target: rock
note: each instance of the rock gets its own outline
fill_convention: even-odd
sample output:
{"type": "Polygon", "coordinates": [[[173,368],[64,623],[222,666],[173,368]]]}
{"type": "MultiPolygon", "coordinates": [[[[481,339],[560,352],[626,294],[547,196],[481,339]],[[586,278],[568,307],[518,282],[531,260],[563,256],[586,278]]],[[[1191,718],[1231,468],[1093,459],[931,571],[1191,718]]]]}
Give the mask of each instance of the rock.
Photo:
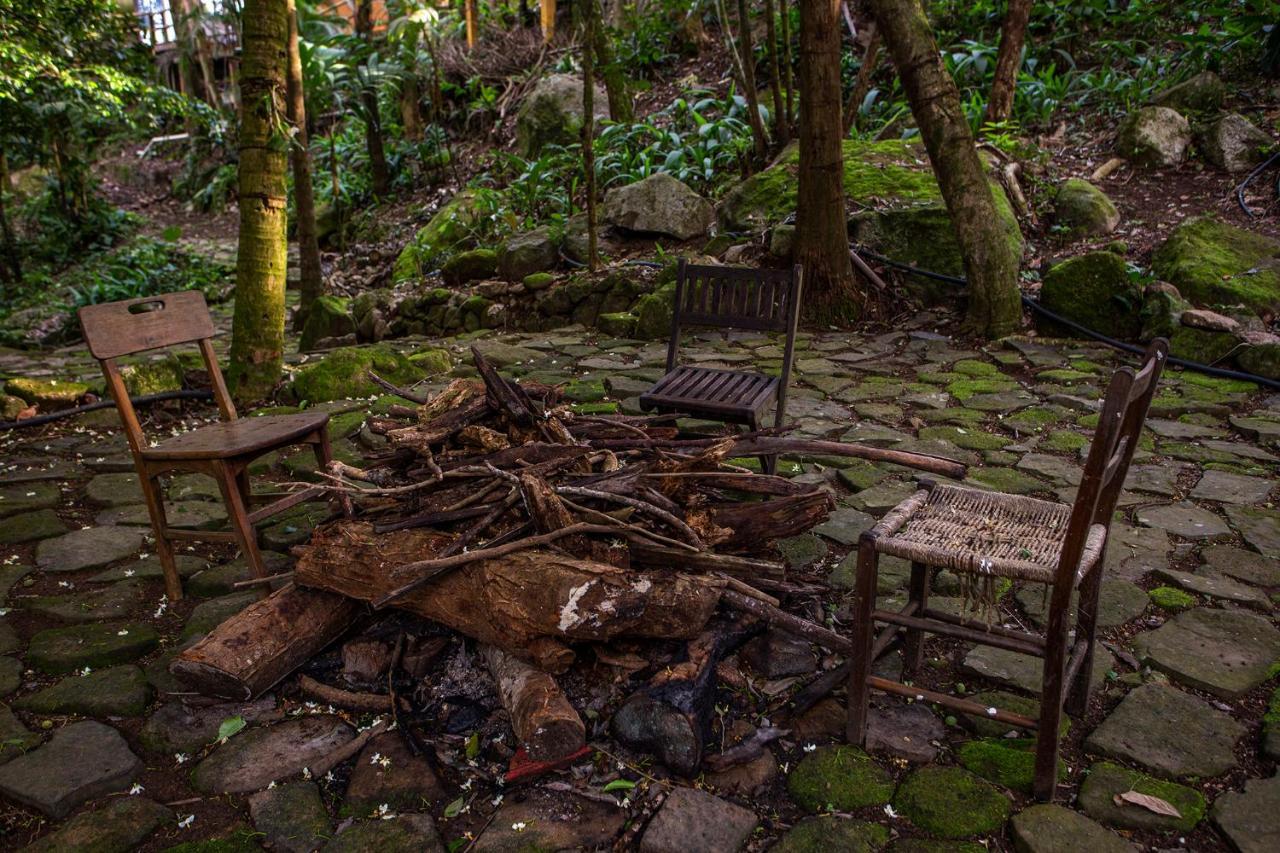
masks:
{"type": "Polygon", "coordinates": [[[1238,698],[1268,678],[1273,664],[1280,655],[1280,632],[1265,618],[1235,610],[1198,607],[1179,614],[1156,630],[1137,635],[1130,643],[1134,652],[1144,663],[1168,674],[1176,681],[1226,699],[1238,698]]]}
{"type": "Polygon", "coordinates": [[[1229,173],[1237,173],[1249,171],[1266,159],[1267,153],[1275,144],[1270,135],[1256,127],[1245,117],[1237,113],[1226,113],[1213,122],[1198,139],[1199,149],[1206,159],[1215,166],[1229,173]]]}
{"type": "Polygon", "coordinates": [[[0,767],[0,793],[18,802],[35,808],[52,818],[60,819],[82,803],[100,796],[125,789],[143,768],[142,762],[131,752],[123,737],[115,729],[94,721],[81,721],[58,730],[48,743],[0,767]]]}
{"type": "Polygon", "coordinates": [[[680,240],[688,240],[705,233],[715,219],[714,205],[667,172],[657,172],[637,182],[612,188],[605,194],[603,210],[605,220],[611,224],[629,231],[647,234],[661,234],[680,240]]]}
{"type": "Polygon", "coordinates": [[[1240,324],[1235,320],[1218,313],[1204,309],[1184,310],[1180,316],[1181,325],[1201,330],[1234,333],[1240,330],[1240,324]]]}
{"type": "Polygon", "coordinates": [[[36,405],[43,413],[73,407],[91,389],[84,383],[26,377],[14,377],[6,380],[4,390],[9,395],[15,396],[30,404],[36,405]]]}
{"type": "Polygon", "coordinates": [[[485,248],[479,248],[454,254],[441,268],[441,277],[448,286],[456,287],[474,281],[493,277],[497,273],[498,257],[496,250],[485,248]]]}
{"type": "Polygon", "coordinates": [[[1175,504],[1165,504],[1141,508],[1137,514],[1137,520],[1141,525],[1162,529],[1169,533],[1189,539],[1201,540],[1230,535],[1230,530],[1220,517],[1191,503],[1185,501],[1175,504]]]}
{"type": "Polygon", "coordinates": [[[65,534],[69,528],[52,509],[42,509],[7,517],[0,521],[0,545],[13,545],[42,540],[65,534]]]}
{"type": "Polygon", "coordinates": [[[1211,364],[1219,362],[1239,347],[1240,340],[1234,333],[1205,330],[1179,324],[1173,328],[1169,336],[1170,354],[1175,357],[1204,364],[1211,364]]]}
{"type": "Polygon", "coordinates": [[[1205,216],[1190,219],[1180,224],[1152,256],[1152,272],[1175,285],[1184,297],[1199,305],[1244,305],[1258,312],[1280,312],[1280,241],[1205,216]]]}
{"type": "Polygon", "coordinates": [[[1142,324],[1140,340],[1148,340],[1158,337],[1170,337],[1180,326],[1181,314],[1194,306],[1182,298],[1176,287],[1166,282],[1153,282],[1144,289],[1142,306],[1140,314],[1142,324]]]}
{"type": "Polygon", "coordinates": [[[803,533],[798,535],[784,538],[776,541],[776,546],[780,555],[789,568],[796,570],[804,568],[827,556],[828,547],[825,541],[811,533],[803,533]]]}
{"type": "Polygon", "coordinates": [[[1236,362],[1242,370],[1273,380],[1280,380],[1280,336],[1270,335],[1245,336],[1248,346],[1236,355],[1236,362]]]}
{"type": "Polygon", "coordinates": [[[144,500],[136,473],[130,472],[118,472],[116,473],[104,473],[93,477],[85,487],[85,499],[89,504],[99,507],[116,507],[131,504],[139,504],[144,500]]]}
{"type": "Polygon", "coordinates": [[[101,567],[118,560],[134,555],[143,544],[143,532],[123,527],[93,527],[73,531],[57,538],[42,540],[37,547],[35,555],[37,566],[44,571],[65,572],[101,567]]]}
{"type": "MultiPolygon", "coordinates": [[[[1027,737],[1011,738],[1007,737],[972,740],[961,744],[956,754],[961,765],[967,770],[1004,788],[1028,794],[1032,793],[1034,784],[1035,740],[1027,737]]],[[[1066,778],[1066,764],[1060,760],[1058,766],[1059,781],[1066,778]]]]}
{"type": "Polygon", "coordinates": [[[831,810],[850,811],[870,806],[887,803],[893,795],[894,785],[893,778],[864,752],[854,746],[824,746],[806,755],[788,776],[787,785],[790,796],[800,807],[812,813],[831,810]]]}
{"type": "Polygon", "coordinates": [[[849,507],[844,507],[832,512],[824,522],[813,528],[813,532],[831,539],[843,545],[855,545],[861,533],[874,525],[875,521],[870,515],[849,507]]]}
{"type": "Polygon", "coordinates": [[[765,789],[779,774],[779,767],[776,759],[770,750],[766,749],[757,758],[743,763],[734,765],[724,770],[706,773],[706,780],[715,790],[728,794],[750,797],[765,789]]]}
{"type": "Polygon", "coordinates": [[[150,625],[138,623],[95,623],[42,630],[31,638],[26,655],[26,662],[34,668],[53,674],[66,673],[86,667],[100,667],[127,663],[150,652],[158,643],[158,635],[150,625]]]}
{"type": "Polygon", "coordinates": [[[915,826],[935,836],[951,839],[965,838],[997,831],[1008,818],[1011,808],[1009,799],[996,788],[968,771],[955,767],[930,766],[913,771],[900,786],[894,798],[894,807],[915,826]]]}
{"type": "MultiPolygon", "coordinates": [[[[1001,684],[1018,688],[1037,695],[1042,691],[1042,663],[1040,659],[1028,655],[987,646],[977,646],[967,654],[963,661],[962,670],[991,680],[1001,684]]],[[[1114,657],[1100,644],[1095,652],[1091,682],[1091,691],[1105,681],[1106,673],[1114,668],[1114,657]]]]}
{"type": "Polygon", "coordinates": [[[34,597],[24,602],[25,608],[32,613],[52,617],[61,621],[73,623],[96,622],[125,618],[143,603],[144,585],[141,579],[128,579],[100,589],[90,589],[80,593],[34,597]]]}
{"type": "Polygon", "coordinates": [[[445,792],[427,760],[410,752],[402,735],[397,732],[387,732],[370,740],[358,757],[351,773],[346,792],[345,803],[356,815],[368,815],[385,802],[394,811],[431,810],[445,798],[445,792]],[[385,766],[374,757],[387,761],[385,766]]]}
{"type": "Polygon", "coordinates": [[[351,301],[351,312],[359,342],[378,342],[389,334],[389,320],[395,301],[395,293],[387,287],[363,291],[351,301]]]}
{"type": "Polygon", "coordinates": [[[557,243],[547,225],[510,236],[501,244],[496,254],[496,269],[498,274],[507,281],[518,282],[531,274],[555,268],[559,260],[557,243]]]}
{"type": "Polygon", "coordinates": [[[477,853],[510,853],[514,851],[592,849],[611,846],[624,825],[627,814],[616,807],[567,792],[534,789],[524,800],[508,799],[502,803],[493,820],[480,836],[473,849],[477,853]]]}
{"type": "Polygon", "coordinates": [[[1092,818],[1108,825],[1124,829],[1160,832],[1189,832],[1203,819],[1208,806],[1203,795],[1193,788],[1147,776],[1137,771],[1104,761],[1093,765],[1086,776],[1079,792],[1079,805],[1092,818]],[[1159,814],[1136,804],[1116,804],[1115,797],[1129,791],[1155,796],[1169,803],[1179,812],[1180,817],[1159,814]]]}
{"type": "Polygon", "coordinates": [[[0,705],[0,764],[6,763],[38,746],[41,742],[41,737],[38,733],[28,730],[6,705],[0,705]]]}
{"type": "Polygon", "coordinates": [[[405,355],[385,344],[339,348],[328,353],[321,359],[303,366],[294,376],[290,391],[295,399],[313,403],[354,398],[366,398],[379,393],[380,389],[367,377],[370,369],[384,379],[396,385],[410,386],[425,377],[424,370],[411,362],[405,355]]]}
{"type": "Polygon", "coordinates": [[[1135,849],[1132,845],[1082,815],[1058,805],[1041,804],[1026,809],[1011,818],[1010,827],[1016,853],[1070,853],[1081,850],[1088,850],[1092,853],[1124,853],[1135,849]]]}
{"type": "Polygon", "coordinates": [[[639,844],[640,853],[736,853],[746,842],[759,822],[754,812],[699,790],[680,786],[673,789],[646,828],[639,844]]]}
{"type": "Polygon", "coordinates": [[[774,844],[768,848],[769,853],[815,853],[826,850],[848,853],[874,853],[884,848],[889,840],[889,829],[870,822],[860,821],[834,815],[822,815],[805,818],[791,828],[774,844]]]}
{"type": "Polygon", "coordinates": [[[634,336],[638,318],[631,312],[602,313],[597,317],[596,326],[602,334],[620,338],[630,338],[634,336]]]}
{"type": "Polygon", "coordinates": [[[476,223],[486,202],[494,199],[493,191],[483,190],[462,190],[438,210],[425,226],[418,230],[412,239],[401,251],[392,269],[392,284],[398,284],[420,280],[441,256],[469,237],[472,228],[476,223]]]}
{"type": "Polygon", "coordinates": [[[1213,821],[1230,842],[1233,849],[1242,853],[1263,853],[1280,848],[1280,822],[1276,819],[1280,811],[1280,774],[1267,779],[1251,779],[1247,781],[1243,792],[1230,791],[1221,795],[1214,804],[1212,812],[1213,821]]]}
{"type": "Polygon", "coordinates": [[[48,483],[30,483],[14,487],[0,488],[0,517],[5,517],[38,509],[56,508],[62,504],[63,500],[61,493],[56,484],[48,483]]]}
{"type": "Polygon", "coordinates": [[[1249,507],[1228,505],[1225,510],[1232,525],[1239,531],[1245,542],[1259,552],[1265,554],[1280,554],[1280,511],[1256,507],[1249,507]]]}
{"type": "Polygon", "coordinates": [[[5,696],[16,691],[21,684],[21,678],[23,670],[22,662],[12,657],[5,656],[0,658],[0,696],[5,696]]]}
{"type": "Polygon", "coordinates": [[[1251,506],[1265,503],[1274,485],[1271,479],[1256,477],[1211,469],[1206,471],[1189,496],[1194,499],[1251,506]]]}
{"type": "Polygon", "coordinates": [[[1232,769],[1237,763],[1233,751],[1235,742],[1245,731],[1244,726],[1208,704],[1169,685],[1150,682],[1132,690],[1086,739],[1085,746],[1089,752],[1137,764],[1158,775],[1171,779],[1186,776],[1212,777],[1232,769]]]}
{"type": "Polygon", "coordinates": [[[300,334],[298,348],[300,352],[308,352],[316,349],[319,341],[326,338],[339,337],[357,332],[355,322],[349,310],[349,301],[345,298],[329,295],[321,295],[313,303],[300,334]]]}
{"type": "Polygon", "coordinates": [[[791,727],[796,740],[812,741],[828,738],[839,738],[844,736],[847,719],[847,714],[843,706],[835,699],[828,698],[821,701],[791,722],[791,727]]]}
{"type": "Polygon", "coordinates": [[[773,679],[812,672],[816,669],[818,661],[808,642],[780,630],[770,630],[747,643],[740,653],[743,660],[747,662],[754,671],[766,678],[773,679]]]}
{"type": "MultiPolygon", "coordinates": [[[[584,105],[584,85],[581,77],[567,74],[554,74],[541,78],[521,103],[516,116],[516,144],[524,158],[535,158],[547,144],[571,145],[578,142],[585,114],[584,105]]],[[[608,103],[605,90],[597,84],[593,97],[593,111],[596,119],[608,118],[608,103]]]]}
{"type": "Polygon", "coordinates": [[[662,340],[670,337],[675,294],[675,285],[673,281],[640,298],[633,310],[637,318],[634,334],[636,338],[647,340],[662,340]]]}
{"type": "Polygon", "coordinates": [[[1203,549],[1201,555],[1206,567],[1217,573],[1224,574],[1244,582],[1258,586],[1271,587],[1280,586],[1280,561],[1232,546],[1224,545],[1212,545],[1203,549]]]}
{"type": "Polygon", "coordinates": [[[1204,71],[1187,80],[1163,90],[1152,97],[1151,103],[1181,111],[1198,112],[1211,112],[1220,109],[1226,95],[1226,87],[1218,75],[1211,71],[1204,71]]]}
{"type": "Polygon", "coordinates": [[[39,714],[136,717],[143,714],[150,699],[151,689],[141,669],[135,666],[119,666],[93,672],[86,676],[71,676],[63,679],[53,686],[21,698],[13,703],[16,709],[39,714]]]}
{"type": "Polygon", "coordinates": [[[55,831],[43,837],[23,849],[24,853],[129,853],[142,847],[145,840],[161,826],[173,820],[175,815],[170,809],[145,797],[132,796],[119,798],[100,808],[77,815],[55,831]]]}
{"type": "Polygon", "coordinates": [[[256,793],[249,797],[248,804],[255,829],[262,834],[272,849],[284,853],[309,853],[321,846],[330,834],[330,821],[316,785],[312,780],[290,783],[256,793]]]}
{"type": "Polygon", "coordinates": [[[923,703],[904,704],[894,703],[887,706],[872,705],[868,718],[866,738],[866,749],[873,753],[886,753],[891,756],[915,763],[929,763],[937,756],[938,748],[934,742],[944,740],[946,732],[942,721],[923,703]]]}
{"type": "MultiPolygon", "coordinates": [[[[1091,252],[1062,262],[1052,267],[1044,276],[1039,298],[1044,307],[1072,321],[1111,337],[1122,339],[1135,339],[1141,329],[1141,314],[1142,297],[1138,285],[1132,281],[1124,260],[1109,252],[1091,252]]],[[[1065,336],[1077,336],[1073,330],[1061,328],[1050,321],[1040,320],[1039,324],[1046,333],[1065,336]]]]}
{"type": "Polygon", "coordinates": [[[283,719],[284,711],[276,708],[275,697],[268,696],[249,703],[222,703],[188,706],[180,701],[172,701],[163,705],[147,719],[139,734],[139,742],[145,750],[156,754],[193,753],[216,740],[219,728],[225,720],[241,716],[249,725],[283,719]]]}
{"type": "Polygon", "coordinates": [[[1120,214],[1107,195],[1088,181],[1071,177],[1059,187],[1054,203],[1054,214],[1055,224],[1066,229],[1071,237],[1088,237],[1105,235],[1113,232],[1120,222],[1120,214]]]}
{"type": "Polygon", "coordinates": [[[243,591],[211,599],[194,607],[183,626],[182,637],[185,639],[206,634],[219,625],[259,599],[259,594],[253,588],[243,591]]]}
{"type": "Polygon", "coordinates": [[[1118,142],[1118,152],[1138,165],[1153,168],[1165,168],[1177,166],[1185,159],[1187,149],[1191,141],[1191,129],[1187,119],[1175,110],[1164,106],[1145,106],[1130,115],[1120,127],[1118,142]]]}
{"type": "Polygon", "coordinates": [[[371,820],[357,822],[340,831],[323,849],[324,853],[444,853],[445,849],[431,816],[427,814],[401,814],[389,820],[371,820]]]}
{"type": "Polygon", "coordinates": [[[203,793],[247,793],[266,788],[271,781],[292,776],[353,738],[353,729],[338,717],[326,715],[310,715],[290,719],[270,726],[248,729],[217,748],[194,769],[191,778],[192,787],[203,793]]]}
{"type": "Polygon", "coordinates": [[[1210,570],[1204,570],[1194,573],[1165,568],[1156,571],[1156,577],[1175,586],[1203,596],[1246,606],[1269,613],[1273,605],[1265,593],[1210,570]]]}

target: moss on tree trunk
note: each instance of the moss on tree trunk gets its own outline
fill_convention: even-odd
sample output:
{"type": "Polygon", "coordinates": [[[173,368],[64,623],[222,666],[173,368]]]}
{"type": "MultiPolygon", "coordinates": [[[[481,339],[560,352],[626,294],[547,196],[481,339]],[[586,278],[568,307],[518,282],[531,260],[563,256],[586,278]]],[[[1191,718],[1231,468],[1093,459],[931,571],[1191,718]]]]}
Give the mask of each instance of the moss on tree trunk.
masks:
{"type": "Polygon", "coordinates": [[[594,63],[606,90],[610,117],[614,122],[629,123],[633,120],[633,107],[627,84],[625,68],[617,60],[610,36],[601,19],[598,0],[588,0],[587,13],[590,17],[590,36],[594,57],[594,63]]]}

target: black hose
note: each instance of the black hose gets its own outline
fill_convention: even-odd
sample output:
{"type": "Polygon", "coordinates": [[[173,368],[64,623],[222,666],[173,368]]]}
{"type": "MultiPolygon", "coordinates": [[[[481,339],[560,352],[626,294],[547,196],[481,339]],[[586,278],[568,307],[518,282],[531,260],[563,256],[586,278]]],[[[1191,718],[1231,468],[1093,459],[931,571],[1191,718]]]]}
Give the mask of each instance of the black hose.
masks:
{"type": "MultiPolygon", "coordinates": [[[[115,403],[110,400],[99,400],[99,401],[72,408],[60,410],[17,421],[0,422],[0,430],[6,430],[35,427],[61,419],[101,409],[114,407],[115,403]]],[[[192,399],[205,400],[214,398],[210,389],[183,389],[129,398],[132,404],[138,406],[175,399],[192,399]]]]}
{"type": "Polygon", "coordinates": [[[1251,182],[1280,158],[1280,150],[1270,157],[1251,172],[1236,189],[1236,199],[1242,211],[1251,219],[1257,216],[1248,205],[1244,197],[1244,193],[1247,187],[1251,182]]]}

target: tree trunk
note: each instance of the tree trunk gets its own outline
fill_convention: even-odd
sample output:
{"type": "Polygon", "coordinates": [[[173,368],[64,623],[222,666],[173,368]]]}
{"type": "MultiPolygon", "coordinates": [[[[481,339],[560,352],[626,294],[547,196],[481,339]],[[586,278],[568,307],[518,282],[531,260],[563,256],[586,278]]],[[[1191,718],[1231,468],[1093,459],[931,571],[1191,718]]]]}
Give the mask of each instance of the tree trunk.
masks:
{"type": "Polygon", "coordinates": [[[478,14],[476,4],[476,0],[464,0],[464,10],[466,38],[467,45],[469,49],[474,48],[477,39],[478,21],[478,14]]]}
{"type": "Polygon", "coordinates": [[[773,103],[772,109],[775,137],[778,145],[784,146],[790,141],[790,129],[782,93],[782,80],[775,20],[774,0],[764,0],[764,10],[766,18],[767,53],[770,65],[770,89],[773,103]]]}
{"type": "Polygon", "coordinates": [[[905,89],[961,247],[968,284],[967,323],[973,333],[998,338],[1019,328],[1022,318],[1020,296],[1017,281],[1020,243],[998,216],[992,192],[961,104],[958,89],[944,66],[931,27],[918,0],[868,0],[905,89]]]}
{"type": "Polygon", "coordinates": [[[554,36],[555,30],[556,8],[556,0],[541,0],[540,5],[540,23],[544,41],[546,43],[550,43],[554,36]]]}
{"type": "Polygon", "coordinates": [[[791,18],[787,0],[779,0],[780,22],[780,33],[783,45],[781,57],[783,76],[783,84],[785,99],[786,123],[789,131],[794,125],[796,117],[794,106],[794,85],[791,40],[791,18]]]}
{"type": "Polygon", "coordinates": [[[1008,0],[1008,7],[1003,22],[993,82],[985,114],[985,122],[995,123],[1007,120],[1011,115],[1016,88],[1017,76],[1022,63],[1022,52],[1029,19],[1032,8],[1032,0],[1008,0]]]}
{"type": "Polygon", "coordinates": [[[870,88],[872,76],[879,62],[881,41],[878,31],[873,22],[868,28],[867,42],[862,62],[859,68],[853,89],[845,108],[844,119],[844,134],[846,138],[856,126],[861,106],[870,88]]]}
{"type": "Polygon", "coordinates": [[[610,37],[603,24],[599,6],[599,0],[586,0],[587,14],[590,18],[590,37],[594,55],[594,62],[605,86],[609,105],[610,118],[615,122],[630,123],[633,118],[633,108],[627,85],[625,69],[617,62],[610,37]]]}
{"type": "Polygon", "coordinates": [[[755,62],[747,0],[737,0],[738,12],[739,40],[738,49],[744,94],[747,106],[749,123],[754,137],[756,162],[763,165],[768,155],[768,142],[759,110],[758,94],[756,90],[754,68],[755,62]]]}
{"type": "MultiPolygon", "coordinates": [[[[376,87],[369,83],[362,90],[360,97],[366,125],[366,145],[370,162],[372,189],[376,196],[386,195],[390,189],[390,175],[385,153],[376,87]]],[[[371,48],[373,39],[372,14],[373,0],[358,0],[355,24],[356,34],[371,48]]]]}
{"type": "Polygon", "coordinates": [[[322,294],[324,289],[315,216],[312,157],[310,152],[301,61],[299,52],[296,8],[294,0],[288,0],[289,15],[288,66],[287,90],[290,121],[296,132],[290,150],[295,194],[296,235],[299,248],[301,283],[300,303],[297,316],[297,327],[301,328],[315,300],[322,294]]]}
{"type": "Polygon", "coordinates": [[[241,123],[239,138],[239,193],[240,220],[233,330],[228,377],[240,398],[250,400],[267,396],[280,376],[283,355],[287,250],[286,141],[278,129],[285,113],[288,24],[288,0],[246,0],[243,16],[241,123]]]}
{"type": "Polygon", "coordinates": [[[542,762],[555,761],[577,753],[585,744],[585,725],[551,675],[491,645],[481,645],[480,650],[496,683],[502,703],[510,718],[512,729],[532,760],[542,762]]]}
{"type": "Polygon", "coordinates": [[[798,193],[795,261],[804,267],[803,301],[806,313],[819,323],[828,324],[855,321],[863,298],[856,285],[850,257],[843,180],[842,136],[841,27],[838,15],[839,0],[814,0],[800,3],[800,89],[803,105],[800,116],[798,193]]]}
{"type": "Polygon", "coordinates": [[[422,141],[424,134],[420,109],[421,89],[416,64],[406,70],[407,74],[402,85],[399,99],[402,123],[406,140],[414,141],[422,141]]]}
{"type": "Polygon", "coordinates": [[[4,267],[7,280],[13,282],[21,281],[22,276],[21,262],[14,233],[8,215],[5,200],[5,194],[11,190],[11,177],[6,153],[0,149],[0,237],[3,241],[5,262],[4,267]]]}
{"type": "Polygon", "coordinates": [[[596,191],[594,161],[594,61],[592,45],[599,15],[598,0],[585,0],[587,7],[583,22],[586,31],[584,35],[582,53],[583,87],[583,121],[581,129],[581,145],[585,182],[585,191],[588,240],[588,252],[587,265],[590,272],[595,272],[598,265],[596,191]]]}

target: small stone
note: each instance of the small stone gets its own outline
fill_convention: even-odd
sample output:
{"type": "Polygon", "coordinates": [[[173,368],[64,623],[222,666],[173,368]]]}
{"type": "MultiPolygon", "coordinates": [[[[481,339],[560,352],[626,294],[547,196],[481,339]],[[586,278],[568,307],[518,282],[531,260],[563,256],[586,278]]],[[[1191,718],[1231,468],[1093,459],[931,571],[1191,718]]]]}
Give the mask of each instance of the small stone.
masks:
{"type": "Polygon", "coordinates": [[[807,812],[819,812],[831,810],[849,811],[888,802],[893,795],[894,785],[892,777],[863,751],[853,746],[826,746],[806,755],[788,776],[787,784],[790,797],[807,812]]]}
{"type": "Polygon", "coordinates": [[[706,773],[707,782],[717,790],[724,793],[749,797],[761,791],[778,776],[779,768],[777,761],[772,752],[767,749],[755,759],[732,766],[724,770],[706,773]]]}
{"type": "Polygon", "coordinates": [[[352,770],[346,792],[345,803],[357,815],[367,815],[386,802],[393,811],[409,811],[430,810],[445,798],[445,792],[427,760],[410,752],[401,733],[388,731],[373,738],[360,753],[352,770]],[[386,766],[372,760],[375,755],[386,761],[386,766]]]}
{"type": "Polygon", "coordinates": [[[1246,782],[1243,793],[1230,791],[1221,795],[1214,804],[1212,812],[1213,821],[1228,839],[1233,849],[1242,853],[1266,853],[1280,848],[1280,820],[1276,819],[1280,811],[1280,774],[1267,779],[1252,779],[1246,782]]]}
{"type": "Polygon", "coordinates": [[[41,742],[41,736],[35,732],[29,731],[7,706],[0,704],[0,764],[6,763],[38,746],[41,742]]]}
{"type": "Polygon", "coordinates": [[[915,763],[929,763],[937,756],[938,748],[934,743],[945,738],[945,727],[942,721],[923,703],[894,703],[884,707],[872,704],[868,718],[866,737],[866,749],[873,753],[883,753],[915,763]]]}
{"type": "Polygon", "coordinates": [[[158,635],[150,625],[135,623],[94,623],[40,631],[31,638],[26,656],[27,663],[37,669],[53,674],[66,673],[86,667],[99,667],[127,663],[150,652],[158,642],[158,635]]]}
{"type": "Polygon", "coordinates": [[[1169,685],[1150,683],[1134,689],[1088,737],[1084,745],[1091,752],[1134,763],[1158,775],[1170,778],[1189,776],[1213,777],[1232,769],[1237,763],[1233,751],[1235,741],[1246,731],[1241,724],[1208,704],[1169,685]]]}
{"type": "Polygon", "coordinates": [[[322,845],[330,833],[330,821],[316,784],[310,781],[290,783],[256,793],[248,798],[250,813],[255,829],[262,834],[272,849],[286,853],[309,853],[322,845]]]}
{"type": "Polygon", "coordinates": [[[1131,642],[1134,653],[1145,663],[1168,674],[1176,681],[1229,700],[1237,698],[1270,677],[1273,664],[1280,655],[1280,632],[1267,619],[1235,610],[1196,607],[1176,616],[1156,630],[1137,635],[1131,642]]]}
{"type": "Polygon", "coordinates": [[[323,849],[324,853],[444,853],[445,848],[430,814],[401,814],[389,820],[370,820],[357,822],[340,831],[323,849]]]}
{"type": "Polygon", "coordinates": [[[11,545],[37,541],[65,534],[69,528],[52,509],[43,509],[11,516],[0,521],[0,545],[11,545]]]}
{"type": "Polygon", "coordinates": [[[80,814],[69,820],[60,828],[23,849],[23,853],[126,853],[141,848],[148,837],[163,825],[175,819],[172,810],[145,797],[132,796],[117,799],[102,808],[80,814]]]}
{"type": "MultiPolygon", "coordinates": [[[[962,665],[962,671],[983,677],[1004,685],[1015,687],[1037,695],[1042,691],[1042,660],[1033,656],[988,646],[978,646],[967,654],[962,665]]],[[[1090,689],[1095,689],[1104,682],[1107,672],[1114,668],[1114,658],[1100,643],[1095,651],[1090,689]]]]}
{"type": "Polygon", "coordinates": [[[751,835],[759,821],[754,812],[702,791],[681,786],[672,790],[646,828],[639,845],[640,853],[736,853],[751,835]]]}
{"type": "Polygon", "coordinates": [[[1183,501],[1179,503],[1159,505],[1140,509],[1137,514],[1137,521],[1144,526],[1162,529],[1169,533],[1189,539],[1207,539],[1230,535],[1231,531],[1220,517],[1191,503],[1183,501]]]}
{"type": "Polygon", "coordinates": [[[1184,159],[1192,137],[1190,125],[1186,118],[1173,109],[1161,106],[1147,106],[1139,109],[1122,124],[1119,131],[1118,152],[1139,165],[1154,168],[1166,168],[1179,165],[1184,159]]]}
{"type": "Polygon", "coordinates": [[[1136,771],[1105,761],[1092,765],[1080,789],[1079,800],[1081,808],[1093,819],[1117,828],[1162,832],[1190,832],[1205,815],[1207,804],[1203,795],[1193,788],[1147,776],[1136,771]],[[1116,804],[1115,797],[1129,791],[1155,796],[1168,802],[1180,813],[1180,817],[1162,815],[1135,804],[1116,804]]]}
{"type": "Polygon", "coordinates": [[[1199,138],[1199,148],[1206,159],[1215,166],[1230,173],[1247,172],[1265,160],[1268,150],[1274,147],[1274,140],[1242,115],[1233,112],[1224,114],[1211,124],[1199,138]]]}
{"type": "Polygon", "coordinates": [[[84,801],[125,789],[142,769],[142,762],[131,752],[122,736],[115,729],[94,721],[81,721],[65,727],[56,732],[48,743],[0,767],[0,793],[22,804],[34,807],[50,817],[60,819],[84,801]]]}
{"type": "Polygon", "coordinates": [[[66,572],[102,567],[135,554],[143,543],[143,532],[131,528],[108,526],[76,530],[58,537],[41,541],[36,549],[36,562],[38,567],[45,571],[66,572]]]}
{"type": "Polygon", "coordinates": [[[1102,236],[1115,230],[1120,221],[1120,214],[1108,196],[1094,185],[1082,179],[1070,178],[1063,183],[1056,194],[1054,202],[1054,214],[1055,224],[1066,229],[1072,237],[1102,236]]]}
{"type": "Polygon", "coordinates": [[[747,643],[739,655],[756,672],[766,678],[773,679],[809,673],[816,669],[818,661],[808,642],[780,630],[771,630],[747,643]]]}
{"type": "Polygon", "coordinates": [[[167,702],[149,717],[139,733],[139,740],[144,750],[155,754],[193,753],[216,740],[218,731],[223,721],[233,717],[242,717],[249,725],[283,719],[284,711],[276,708],[275,697],[268,696],[252,702],[238,704],[234,702],[189,706],[179,701],[167,702]]]}
{"type": "Polygon", "coordinates": [[[270,782],[292,776],[353,738],[353,729],[338,717],[326,715],[311,715],[291,719],[269,726],[250,729],[232,738],[218,747],[196,767],[191,776],[192,787],[203,793],[247,793],[266,788],[270,782]]]}
{"type": "Polygon", "coordinates": [[[593,849],[610,846],[624,826],[627,814],[616,807],[570,793],[537,789],[519,803],[509,799],[501,805],[493,820],[480,836],[474,847],[475,853],[506,853],[510,851],[593,849]]]}
{"type": "Polygon", "coordinates": [[[1044,804],[1030,807],[1014,816],[1009,824],[1017,853],[1074,853],[1081,850],[1088,850],[1092,853],[1123,853],[1134,850],[1132,845],[1082,815],[1058,805],[1044,804]]]}
{"type": "Polygon", "coordinates": [[[791,728],[794,736],[799,740],[813,741],[831,738],[843,737],[847,721],[847,714],[843,706],[835,699],[828,698],[821,701],[792,721],[791,728]]]}
{"type": "Polygon", "coordinates": [[[135,717],[143,714],[150,699],[151,690],[141,669],[135,666],[127,665],[95,671],[86,676],[72,675],[45,689],[23,697],[13,703],[15,708],[38,714],[135,717]]]}
{"type": "Polygon", "coordinates": [[[915,771],[909,775],[899,788],[894,798],[894,806],[914,825],[935,836],[952,839],[965,838],[997,831],[1006,821],[1011,810],[1010,800],[995,787],[969,772],[957,767],[930,766],[915,771]]]}

